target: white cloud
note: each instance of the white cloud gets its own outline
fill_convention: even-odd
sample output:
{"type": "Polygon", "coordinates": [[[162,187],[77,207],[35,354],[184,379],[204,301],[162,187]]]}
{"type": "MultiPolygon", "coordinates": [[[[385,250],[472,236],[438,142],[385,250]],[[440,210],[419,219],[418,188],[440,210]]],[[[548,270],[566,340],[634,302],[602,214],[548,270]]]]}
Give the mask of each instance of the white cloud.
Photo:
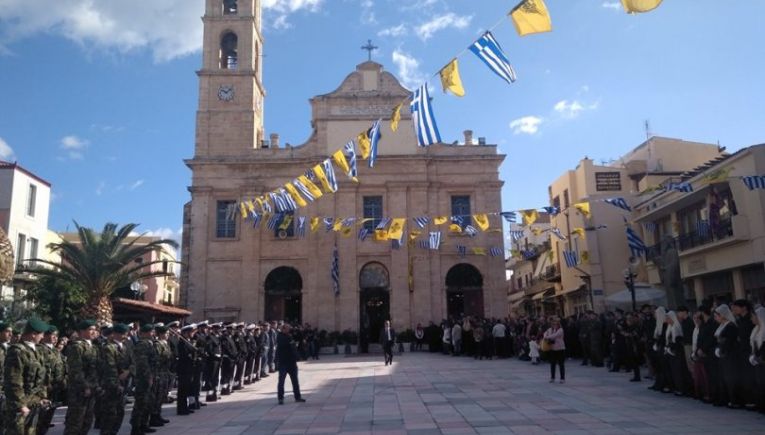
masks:
{"type": "Polygon", "coordinates": [[[511,121],[509,125],[515,135],[522,134],[534,135],[538,132],[540,124],[544,121],[542,118],[534,116],[525,116],[511,121]]]}
{"type": "Polygon", "coordinates": [[[161,227],[156,229],[148,231],[143,235],[153,237],[158,237],[162,239],[170,239],[180,241],[181,238],[182,228],[180,228],[176,231],[170,228],[166,227],[161,227]]]}
{"type": "Polygon", "coordinates": [[[576,100],[569,101],[567,100],[562,100],[554,105],[553,109],[565,118],[573,119],[579,116],[581,112],[588,110],[594,110],[598,108],[599,104],[598,102],[593,103],[588,105],[583,104],[576,100]]]}
{"type": "Polygon", "coordinates": [[[361,0],[361,10],[362,8],[361,19],[362,23],[367,24],[377,24],[376,15],[374,9],[374,4],[373,0],[361,0]]]}
{"type": "Polygon", "coordinates": [[[602,3],[602,7],[605,8],[617,10],[621,10],[622,6],[620,2],[616,1],[605,1],[602,3]]]}
{"type": "Polygon", "coordinates": [[[135,190],[144,184],[144,180],[142,179],[140,179],[136,181],[129,186],[129,190],[133,191],[135,190]]]}
{"type": "Polygon", "coordinates": [[[383,37],[399,37],[407,35],[408,31],[407,27],[403,24],[399,24],[398,26],[389,27],[382,30],[377,33],[378,36],[383,37]]]}
{"type": "Polygon", "coordinates": [[[15,159],[15,155],[14,151],[6,141],[0,138],[0,159],[8,161],[15,159]]]}
{"type": "Polygon", "coordinates": [[[451,12],[442,15],[434,16],[431,20],[420,25],[415,30],[415,32],[419,38],[425,41],[429,39],[437,32],[444,29],[449,28],[463,29],[470,25],[473,16],[459,16],[451,12]]]}
{"type": "Polygon", "coordinates": [[[89,141],[80,138],[74,135],[70,135],[62,138],[61,141],[61,148],[68,150],[81,150],[85,148],[89,143],[89,141]]]}
{"type": "Polygon", "coordinates": [[[420,63],[417,59],[411,56],[400,49],[395,49],[392,54],[392,60],[398,69],[398,76],[404,86],[408,88],[413,89],[421,85],[425,80],[427,76],[419,70],[420,63]]]}
{"type": "Polygon", "coordinates": [[[293,26],[287,20],[289,15],[300,10],[307,10],[311,12],[315,12],[319,11],[323,0],[262,0],[262,6],[265,12],[273,12],[276,16],[270,26],[278,30],[290,29],[293,26]]]}
{"type": "Polygon", "coordinates": [[[95,192],[97,196],[101,196],[104,191],[106,187],[106,183],[103,181],[101,181],[96,188],[95,192]]]}

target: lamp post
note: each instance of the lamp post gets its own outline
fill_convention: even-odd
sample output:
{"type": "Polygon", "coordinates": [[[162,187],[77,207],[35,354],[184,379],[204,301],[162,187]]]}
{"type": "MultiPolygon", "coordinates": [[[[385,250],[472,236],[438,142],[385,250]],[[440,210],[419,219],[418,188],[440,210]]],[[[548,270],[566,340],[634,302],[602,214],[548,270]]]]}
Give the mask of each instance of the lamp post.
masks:
{"type": "Polygon", "coordinates": [[[636,264],[638,260],[634,257],[630,257],[628,267],[624,269],[623,273],[624,277],[624,282],[631,294],[632,310],[634,313],[636,310],[636,301],[635,284],[634,279],[637,275],[635,271],[636,269],[636,264]]]}

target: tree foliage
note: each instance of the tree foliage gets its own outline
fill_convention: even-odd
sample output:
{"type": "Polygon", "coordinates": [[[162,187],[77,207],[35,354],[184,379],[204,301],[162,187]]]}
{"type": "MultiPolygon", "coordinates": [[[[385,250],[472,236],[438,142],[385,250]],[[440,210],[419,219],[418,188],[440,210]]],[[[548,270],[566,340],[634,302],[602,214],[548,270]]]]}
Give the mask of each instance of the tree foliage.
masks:
{"type": "Polygon", "coordinates": [[[80,312],[87,301],[87,296],[82,287],[65,280],[50,276],[43,276],[27,292],[26,299],[34,307],[33,311],[42,319],[56,326],[63,331],[71,331],[76,329],[76,324],[80,318],[80,312]]]}

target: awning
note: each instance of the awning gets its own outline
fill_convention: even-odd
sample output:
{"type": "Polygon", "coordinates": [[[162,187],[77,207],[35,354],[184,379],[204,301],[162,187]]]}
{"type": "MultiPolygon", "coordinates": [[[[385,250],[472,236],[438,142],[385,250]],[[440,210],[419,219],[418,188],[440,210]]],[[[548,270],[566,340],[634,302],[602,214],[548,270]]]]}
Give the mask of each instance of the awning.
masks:
{"type": "Polygon", "coordinates": [[[513,308],[517,308],[528,301],[528,299],[527,298],[523,298],[521,299],[516,301],[510,304],[510,307],[513,308]]]}
{"type": "Polygon", "coordinates": [[[523,291],[519,291],[517,292],[511,293],[508,297],[508,302],[513,302],[527,298],[523,291]]]}
{"type": "MultiPolygon", "coordinates": [[[[666,291],[663,289],[652,287],[647,284],[635,284],[635,298],[636,302],[647,302],[659,300],[666,298],[666,291]]],[[[630,289],[625,289],[605,297],[606,301],[613,303],[629,303],[632,301],[630,289]]]]}
{"type": "Polygon", "coordinates": [[[534,301],[538,301],[543,300],[546,296],[550,296],[554,293],[554,289],[548,289],[546,290],[541,292],[534,295],[533,294],[532,300],[534,301]]]}
{"type": "Polygon", "coordinates": [[[159,316],[166,317],[178,317],[178,318],[191,316],[192,312],[185,309],[173,306],[152,303],[147,301],[137,300],[122,298],[113,298],[112,303],[115,308],[123,307],[142,312],[149,313],[159,316]]]}

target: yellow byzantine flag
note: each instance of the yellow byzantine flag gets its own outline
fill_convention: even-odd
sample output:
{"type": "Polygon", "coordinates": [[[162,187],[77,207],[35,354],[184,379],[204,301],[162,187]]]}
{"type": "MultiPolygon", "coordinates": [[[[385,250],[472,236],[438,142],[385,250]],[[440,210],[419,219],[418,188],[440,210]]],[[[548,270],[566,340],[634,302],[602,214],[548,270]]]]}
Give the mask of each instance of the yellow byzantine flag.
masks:
{"type": "Polygon", "coordinates": [[[421,231],[417,230],[411,230],[408,237],[409,242],[411,243],[415,241],[415,239],[421,235],[421,231]]]}
{"type": "Polygon", "coordinates": [[[583,202],[581,203],[577,203],[573,205],[575,209],[577,209],[585,218],[589,218],[591,213],[590,210],[590,203],[588,202],[583,202]]]}
{"type": "MultiPolygon", "coordinates": [[[[335,152],[332,156],[333,160],[342,171],[346,174],[350,174],[351,170],[348,162],[344,153],[342,149],[335,152]]],[[[358,179],[355,177],[351,177],[354,182],[358,182],[358,179]]]]}
{"type": "Polygon", "coordinates": [[[247,210],[246,206],[244,202],[240,202],[239,205],[241,216],[243,219],[247,218],[247,210]]]}
{"type": "Polygon", "coordinates": [[[520,212],[522,216],[524,224],[528,226],[529,225],[531,225],[537,220],[538,216],[538,211],[535,209],[531,209],[527,210],[521,210],[520,212]]]}
{"type": "Polygon", "coordinates": [[[314,183],[305,175],[301,175],[296,178],[309,192],[315,199],[317,199],[323,196],[323,193],[319,187],[314,183]]]}
{"type": "Polygon", "coordinates": [[[542,234],[544,230],[540,228],[532,228],[531,230],[533,234],[533,235],[538,236],[542,234]]]}
{"type": "Polygon", "coordinates": [[[299,207],[306,207],[307,203],[298,192],[296,187],[290,183],[286,183],[284,187],[292,198],[293,198],[299,207]]]}
{"type": "Polygon", "coordinates": [[[288,214],[287,216],[286,214],[282,222],[279,227],[279,230],[287,230],[292,223],[293,219],[293,216],[288,214]]]}
{"type": "Polygon", "coordinates": [[[487,231],[488,230],[490,226],[489,219],[487,214],[475,214],[477,215],[473,215],[473,219],[478,227],[483,231],[487,231]]]}
{"type": "Polygon", "coordinates": [[[662,0],[621,0],[623,7],[627,13],[631,14],[648,12],[658,7],[662,2],[662,0]]]}
{"type": "Polygon", "coordinates": [[[405,224],[407,219],[405,218],[393,218],[387,234],[389,240],[401,240],[403,236],[403,232],[405,224]]]}
{"type": "Polygon", "coordinates": [[[485,248],[475,247],[473,249],[472,247],[472,252],[476,255],[487,256],[485,248]]]}
{"type": "Polygon", "coordinates": [[[589,263],[589,258],[590,260],[589,253],[589,252],[585,250],[586,251],[581,251],[580,254],[581,262],[584,264],[589,263]]]}
{"type": "Polygon", "coordinates": [[[343,219],[341,218],[336,218],[333,225],[333,231],[337,232],[341,230],[343,227],[343,219]]]}
{"type": "Polygon", "coordinates": [[[312,233],[316,232],[319,226],[320,222],[320,218],[318,217],[312,217],[310,221],[310,230],[312,233]]]}
{"type": "Polygon", "coordinates": [[[401,117],[401,110],[404,103],[401,103],[395,107],[392,113],[391,118],[391,122],[390,126],[392,131],[395,132],[398,130],[398,125],[400,121],[401,117]]]}
{"type": "Polygon", "coordinates": [[[543,0],[524,0],[514,8],[510,13],[514,25],[519,36],[523,36],[536,33],[550,32],[552,29],[551,17],[543,0]]]}
{"type": "Polygon", "coordinates": [[[436,225],[436,226],[445,224],[449,219],[448,217],[442,216],[440,217],[435,217],[433,220],[433,224],[436,225]]]}
{"type": "Polygon", "coordinates": [[[357,143],[359,147],[360,155],[361,159],[367,159],[371,152],[371,142],[366,131],[360,133],[357,137],[357,143]]]}
{"type": "Polygon", "coordinates": [[[344,237],[350,237],[351,233],[352,235],[353,227],[343,227],[341,231],[341,235],[344,237]]]}
{"type": "Polygon", "coordinates": [[[455,58],[439,72],[444,92],[451,91],[455,96],[462,97],[466,94],[460,77],[457,58],[455,58]]]}
{"type": "Polygon", "coordinates": [[[460,233],[464,230],[462,228],[459,224],[453,223],[449,225],[449,231],[455,233],[460,233]]]}
{"type": "Polygon", "coordinates": [[[580,227],[576,227],[578,228],[574,228],[571,232],[572,235],[577,235],[582,238],[584,239],[585,237],[585,232],[584,228],[580,227]]]}
{"type": "Polygon", "coordinates": [[[314,174],[320,181],[322,186],[327,193],[333,193],[332,188],[321,164],[318,164],[312,168],[314,174]]]}
{"type": "Polygon", "coordinates": [[[246,203],[247,208],[250,213],[254,213],[255,211],[255,206],[253,201],[252,200],[248,200],[246,203]]]}

